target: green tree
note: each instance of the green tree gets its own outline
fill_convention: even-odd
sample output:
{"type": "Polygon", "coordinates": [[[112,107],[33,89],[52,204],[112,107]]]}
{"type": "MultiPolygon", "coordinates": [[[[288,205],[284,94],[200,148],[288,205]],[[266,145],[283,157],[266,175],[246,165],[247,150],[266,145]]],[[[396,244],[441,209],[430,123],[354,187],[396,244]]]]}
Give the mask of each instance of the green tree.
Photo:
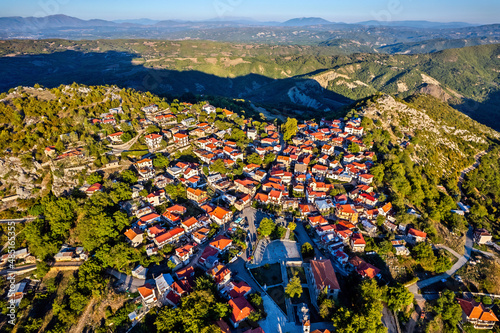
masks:
{"type": "Polygon", "coordinates": [[[462,311],[460,306],[455,298],[455,294],[450,290],[445,290],[437,301],[435,306],[433,307],[433,311],[443,320],[445,327],[444,332],[458,332],[457,325],[460,321],[462,317],[462,311]]]}
{"type": "Polygon", "coordinates": [[[314,250],[313,246],[309,243],[307,242],[302,245],[301,250],[302,255],[306,257],[312,257],[314,254],[314,250]]]}
{"type": "Polygon", "coordinates": [[[294,231],[295,230],[297,225],[295,224],[297,223],[291,222],[288,224],[288,228],[290,231],[294,231]]]}
{"type": "Polygon", "coordinates": [[[96,172],[94,172],[87,176],[86,181],[87,183],[91,185],[95,183],[98,183],[102,182],[103,179],[102,175],[96,172]]]}
{"type": "Polygon", "coordinates": [[[348,151],[353,154],[361,152],[360,151],[360,149],[359,145],[353,142],[354,143],[351,143],[348,147],[348,151]]]}
{"type": "Polygon", "coordinates": [[[275,225],[274,221],[269,218],[263,218],[260,223],[259,227],[257,230],[259,233],[265,237],[267,237],[271,235],[275,229],[276,227],[276,223],[275,225]]]}
{"type": "Polygon", "coordinates": [[[283,139],[288,142],[291,138],[295,136],[298,130],[298,126],[297,119],[293,118],[287,118],[287,121],[281,126],[283,134],[283,139]]]}
{"type": "Polygon", "coordinates": [[[137,175],[131,170],[124,170],[120,175],[122,180],[129,184],[133,184],[137,183],[138,179],[137,175]]]}
{"type": "Polygon", "coordinates": [[[290,298],[298,297],[299,299],[303,292],[303,290],[300,279],[297,275],[290,279],[285,289],[285,294],[290,298]]]}
{"type": "Polygon", "coordinates": [[[247,156],[247,162],[253,164],[261,165],[263,163],[262,158],[256,153],[250,154],[252,155],[247,156]]]}
{"type": "Polygon", "coordinates": [[[389,287],[386,294],[386,301],[389,308],[394,311],[402,311],[411,304],[412,304],[414,296],[407,288],[402,285],[400,285],[393,287],[389,287]]]}
{"type": "Polygon", "coordinates": [[[426,242],[421,242],[415,246],[412,250],[412,254],[416,261],[426,270],[430,271],[434,271],[435,265],[437,259],[430,244],[424,243],[426,242]]]}
{"type": "Polygon", "coordinates": [[[218,159],[213,163],[211,164],[210,169],[212,172],[217,173],[225,174],[226,172],[226,168],[223,160],[222,159],[218,159]]]}

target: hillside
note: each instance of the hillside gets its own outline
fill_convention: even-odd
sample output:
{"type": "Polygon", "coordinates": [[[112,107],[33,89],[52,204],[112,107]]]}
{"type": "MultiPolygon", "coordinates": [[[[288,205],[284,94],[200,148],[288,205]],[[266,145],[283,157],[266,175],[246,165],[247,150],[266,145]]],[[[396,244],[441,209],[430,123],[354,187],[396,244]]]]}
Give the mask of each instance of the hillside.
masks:
{"type": "Polygon", "coordinates": [[[393,55],[371,54],[340,55],[335,47],[302,45],[272,46],[265,44],[238,44],[201,41],[101,40],[89,41],[44,40],[40,41],[0,41],[0,72],[5,79],[0,83],[0,89],[5,90],[20,85],[33,85],[37,83],[50,87],[78,82],[90,85],[115,84],[140,90],[146,90],[161,94],[181,94],[187,92],[243,98],[274,108],[333,110],[348,104],[352,101],[369,96],[379,91],[405,98],[416,93],[427,93],[449,103],[478,121],[500,129],[500,116],[497,110],[500,100],[500,44],[487,45],[447,50],[425,55],[393,55]]]}

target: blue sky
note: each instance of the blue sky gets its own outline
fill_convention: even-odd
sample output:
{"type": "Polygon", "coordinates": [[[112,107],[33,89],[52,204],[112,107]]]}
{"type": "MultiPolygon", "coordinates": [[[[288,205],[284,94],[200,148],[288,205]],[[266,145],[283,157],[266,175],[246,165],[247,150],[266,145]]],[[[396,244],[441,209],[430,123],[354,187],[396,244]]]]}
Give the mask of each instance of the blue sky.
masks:
{"type": "Polygon", "coordinates": [[[199,20],[221,17],[246,17],[261,20],[270,20],[283,21],[291,18],[315,16],[338,22],[357,22],[367,20],[397,21],[402,20],[422,20],[446,22],[459,21],[474,23],[500,23],[500,0],[341,0],[186,0],[77,0],[0,0],[0,16],[43,16],[57,14],[64,14],[84,19],[96,18],[109,20],[120,19],[148,18],[160,20],[168,19],[199,20]]]}

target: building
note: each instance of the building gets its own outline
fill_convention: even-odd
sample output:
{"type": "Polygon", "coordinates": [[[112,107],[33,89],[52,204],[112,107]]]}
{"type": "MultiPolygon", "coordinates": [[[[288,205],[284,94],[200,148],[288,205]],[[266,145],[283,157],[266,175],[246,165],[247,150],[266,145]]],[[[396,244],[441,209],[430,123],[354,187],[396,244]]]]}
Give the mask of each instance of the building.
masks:
{"type": "Polygon", "coordinates": [[[331,262],[328,258],[323,260],[310,260],[311,276],[315,286],[316,296],[319,296],[320,292],[326,291],[328,297],[332,297],[336,298],[340,290],[340,287],[334,270],[331,262]]]}
{"type": "Polygon", "coordinates": [[[338,218],[342,220],[347,220],[353,223],[357,223],[358,219],[358,213],[354,206],[355,205],[351,205],[345,204],[347,205],[342,205],[338,204],[336,208],[336,209],[335,213],[338,218]]]}
{"type": "Polygon", "coordinates": [[[183,147],[188,145],[189,143],[189,139],[188,135],[180,133],[177,133],[173,135],[174,142],[180,147],[183,147]]]}
{"type": "Polygon", "coordinates": [[[490,308],[486,308],[482,303],[479,303],[472,299],[457,299],[462,309],[462,323],[471,323],[475,329],[493,329],[498,319],[494,313],[490,308]]]}
{"type": "Polygon", "coordinates": [[[181,236],[185,234],[185,230],[182,228],[177,227],[172,229],[165,233],[158,236],[154,239],[155,244],[160,248],[164,246],[165,244],[172,243],[178,240],[181,236]]]}
{"type": "Polygon", "coordinates": [[[474,241],[479,244],[485,244],[492,241],[492,236],[486,229],[482,228],[480,229],[476,229],[474,232],[474,241]]]}
{"type": "Polygon", "coordinates": [[[354,233],[353,233],[350,240],[350,245],[353,252],[364,252],[366,244],[366,242],[362,234],[358,232],[354,233]]]}
{"type": "Polygon", "coordinates": [[[424,232],[417,230],[413,228],[411,228],[408,230],[407,237],[407,241],[412,244],[415,244],[420,242],[424,242],[426,239],[427,234],[424,232]]]}
{"type": "Polygon", "coordinates": [[[126,231],[125,234],[127,242],[131,244],[131,246],[136,247],[142,244],[143,240],[143,231],[137,228],[133,228],[126,231]]]}
{"type": "Polygon", "coordinates": [[[153,133],[145,136],[145,142],[149,149],[153,150],[159,148],[161,144],[162,140],[162,135],[157,134],[153,133]]]}
{"type": "Polygon", "coordinates": [[[152,304],[157,301],[155,290],[149,283],[148,283],[143,286],[138,288],[138,291],[140,294],[144,304],[148,305],[152,304]]]}
{"type": "Polygon", "coordinates": [[[217,264],[212,268],[207,271],[207,275],[211,275],[214,280],[214,281],[217,285],[218,289],[221,289],[230,281],[231,277],[231,271],[225,266],[221,264],[217,264]]]}
{"type": "Polygon", "coordinates": [[[248,317],[254,310],[248,301],[243,297],[239,297],[234,299],[229,300],[229,305],[232,309],[230,319],[230,321],[235,328],[238,327],[241,322],[248,318],[248,317]]]}
{"type": "Polygon", "coordinates": [[[232,211],[225,209],[221,207],[216,207],[215,210],[209,213],[211,219],[215,222],[220,225],[222,225],[230,221],[233,215],[232,211]]]}
{"type": "Polygon", "coordinates": [[[371,279],[379,275],[381,270],[372,265],[366,262],[362,259],[357,256],[355,256],[349,260],[350,265],[355,269],[357,273],[363,277],[365,277],[371,279]]]}
{"type": "Polygon", "coordinates": [[[194,189],[190,187],[188,188],[187,189],[187,199],[192,200],[199,204],[201,204],[205,202],[208,198],[208,196],[207,192],[199,189],[194,189]]]}

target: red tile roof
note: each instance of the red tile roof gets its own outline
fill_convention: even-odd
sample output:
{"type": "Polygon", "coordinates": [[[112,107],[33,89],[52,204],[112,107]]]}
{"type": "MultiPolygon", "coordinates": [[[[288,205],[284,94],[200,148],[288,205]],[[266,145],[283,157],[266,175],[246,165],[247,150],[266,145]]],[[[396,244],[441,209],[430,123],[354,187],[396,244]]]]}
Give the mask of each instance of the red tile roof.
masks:
{"type": "Polygon", "coordinates": [[[311,270],[313,274],[317,289],[321,290],[326,287],[330,290],[339,290],[340,288],[336,275],[331,262],[328,258],[324,260],[311,260],[310,265],[311,263],[311,270]]]}
{"type": "Polygon", "coordinates": [[[250,314],[250,313],[254,311],[253,307],[250,304],[244,297],[237,297],[239,298],[229,300],[229,305],[231,306],[232,310],[231,319],[233,323],[237,323],[247,318],[250,314]]]}

